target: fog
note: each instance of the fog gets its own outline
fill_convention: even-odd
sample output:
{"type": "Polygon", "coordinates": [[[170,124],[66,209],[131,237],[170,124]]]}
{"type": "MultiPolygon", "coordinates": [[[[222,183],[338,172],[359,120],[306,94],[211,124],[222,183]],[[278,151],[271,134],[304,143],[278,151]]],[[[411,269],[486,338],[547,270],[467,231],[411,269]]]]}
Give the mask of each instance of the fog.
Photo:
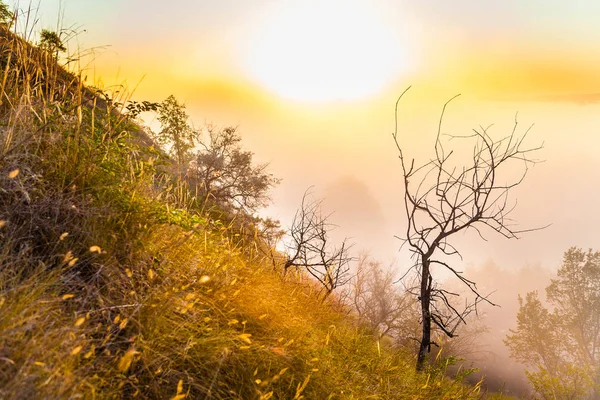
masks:
{"type": "MultiPolygon", "coordinates": [[[[540,231],[523,234],[520,240],[508,240],[486,232],[487,243],[467,233],[454,239],[464,258],[464,265],[480,265],[490,259],[508,269],[538,263],[549,268],[556,268],[565,250],[572,246],[594,247],[599,239],[598,226],[600,216],[592,211],[600,199],[600,194],[589,180],[600,168],[600,161],[596,156],[597,128],[600,124],[600,107],[559,104],[484,102],[463,101],[459,99],[457,105],[448,108],[445,132],[457,134],[469,133],[471,128],[494,123],[491,133],[495,138],[503,137],[510,129],[517,111],[522,130],[535,123],[527,139],[531,145],[544,144],[538,155],[542,161],[531,169],[524,183],[511,194],[511,201],[518,203],[513,215],[519,227],[525,229],[551,225],[540,231]]],[[[339,227],[337,234],[354,238],[360,247],[368,248],[385,261],[391,258],[404,258],[398,252],[401,243],[392,236],[403,234],[405,223],[402,196],[400,167],[390,134],[393,130],[393,101],[359,119],[333,115],[331,121],[281,123],[278,127],[256,127],[251,123],[240,123],[242,133],[246,133],[252,148],[262,160],[270,161],[275,174],[283,178],[281,185],[274,192],[273,206],[266,211],[280,218],[284,225],[290,221],[304,191],[312,185],[315,196],[326,198],[325,209],[333,214],[331,218],[339,227]],[[265,130],[281,132],[281,138],[265,139],[265,130]]],[[[400,122],[401,140],[406,139],[407,155],[423,162],[431,158],[435,126],[443,102],[428,107],[429,113],[411,114],[412,106],[409,96],[407,102],[409,110],[400,122]]]]}
{"type": "MultiPolygon", "coordinates": [[[[356,254],[366,249],[384,265],[393,261],[401,276],[413,264],[397,237],[402,235],[406,227],[400,166],[391,136],[394,129],[394,105],[397,97],[409,84],[414,86],[399,105],[398,133],[406,156],[420,163],[430,160],[440,112],[445,102],[457,93],[463,94],[447,108],[442,133],[468,134],[472,128],[494,124],[489,134],[497,140],[509,134],[517,114],[520,134],[533,124],[526,143],[534,146],[544,143],[538,157],[543,160],[530,170],[524,183],[512,192],[510,198],[517,206],[512,216],[523,229],[546,227],[510,241],[484,230],[487,242],[468,232],[451,239],[463,257],[452,264],[488,291],[495,291],[492,298],[500,307],[486,308],[484,322],[491,330],[481,338],[484,357],[474,361],[494,388],[510,381],[510,391],[524,390],[523,367],[509,360],[501,339],[514,324],[519,295],[535,289],[542,291],[568,247],[597,248],[600,241],[600,214],[596,209],[600,196],[598,188],[600,116],[598,58],[590,56],[597,43],[596,3],[588,2],[582,8],[564,4],[522,6],[520,1],[497,7],[492,3],[467,0],[452,4],[440,1],[412,2],[384,2],[393,25],[413,25],[412,37],[402,32],[401,42],[409,42],[416,52],[403,54],[407,63],[418,69],[411,74],[400,74],[375,96],[336,102],[292,102],[268,91],[240,70],[242,52],[252,58],[252,51],[239,52],[257,23],[253,18],[270,2],[243,3],[225,2],[212,8],[207,2],[188,2],[195,14],[182,7],[167,7],[157,2],[70,2],[66,24],[79,23],[89,27],[88,46],[113,45],[89,70],[90,82],[101,76],[105,84],[128,82],[130,90],[145,76],[132,98],[136,100],[163,101],[170,93],[185,102],[194,125],[238,126],[245,148],[253,151],[258,162],[270,162],[270,171],[283,181],[272,192],[272,204],[260,213],[278,219],[288,228],[306,190],[323,200],[324,211],[338,228],[331,233],[334,242],[349,238],[356,254]],[[96,14],[88,12],[93,5],[103,11],[96,14]],[[126,18],[113,19],[118,8],[126,18]],[[537,18],[542,7],[545,18],[537,18]]],[[[363,77],[351,76],[345,85],[351,86],[363,77]]],[[[156,125],[151,116],[145,122],[156,125]]]]}
{"type": "Polygon", "coordinates": [[[484,376],[484,387],[493,391],[502,391],[506,394],[521,395],[530,395],[531,389],[524,373],[525,369],[523,365],[511,359],[508,351],[503,342],[510,329],[516,328],[516,317],[519,307],[518,296],[524,297],[527,292],[538,291],[542,300],[545,295],[545,288],[553,277],[552,269],[536,265],[522,265],[521,267],[508,269],[500,267],[491,260],[480,266],[473,266],[466,269],[464,274],[478,283],[478,288],[483,294],[491,293],[489,299],[499,306],[493,306],[486,304],[480,306],[479,321],[488,328],[488,332],[478,333],[475,337],[475,353],[471,355],[465,355],[466,360],[465,365],[481,369],[470,377],[470,381],[474,383],[484,376]]]}
{"type": "MultiPolygon", "coordinates": [[[[597,133],[600,126],[600,107],[593,105],[584,106],[570,103],[503,102],[467,101],[448,109],[445,132],[459,134],[468,132],[471,127],[496,123],[491,132],[495,138],[503,137],[509,130],[518,111],[521,133],[533,124],[528,140],[531,145],[544,143],[538,157],[543,161],[530,170],[524,183],[511,194],[511,202],[517,202],[513,217],[522,229],[548,226],[544,229],[522,234],[520,240],[508,240],[490,231],[483,231],[487,241],[482,240],[474,233],[460,234],[452,240],[464,258],[455,258],[453,266],[464,271],[466,276],[476,282],[483,293],[493,292],[490,299],[500,307],[483,306],[482,321],[490,330],[477,337],[477,354],[469,360],[481,372],[472,376],[475,381],[484,374],[487,388],[520,395],[529,393],[530,387],[524,374],[524,366],[510,359],[507,350],[502,341],[510,329],[515,327],[519,296],[537,289],[543,299],[544,289],[560,264],[564,252],[570,247],[597,248],[600,237],[596,228],[600,223],[600,215],[593,210],[600,201],[600,194],[593,183],[600,168],[600,159],[596,157],[597,133]]],[[[400,167],[390,134],[393,129],[393,105],[392,101],[379,112],[374,111],[358,124],[334,118],[326,124],[281,126],[280,131],[292,132],[293,137],[300,136],[305,143],[268,152],[269,147],[257,145],[271,162],[273,171],[281,171],[284,179],[274,193],[274,205],[267,211],[279,217],[285,227],[299,202],[303,191],[310,187],[315,196],[325,198],[323,206],[338,227],[331,235],[336,241],[348,236],[355,245],[353,251],[369,250],[374,257],[386,264],[394,260],[400,275],[413,264],[406,249],[399,251],[401,243],[394,235],[403,236],[406,224],[403,208],[400,167]],[[306,134],[295,134],[303,128],[306,134]],[[368,138],[361,143],[357,137],[368,138]]],[[[407,112],[400,123],[410,156],[424,161],[431,157],[433,136],[442,101],[428,108],[429,114],[407,112]]],[[[437,277],[442,282],[448,276],[440,271],[437,277]]]]}

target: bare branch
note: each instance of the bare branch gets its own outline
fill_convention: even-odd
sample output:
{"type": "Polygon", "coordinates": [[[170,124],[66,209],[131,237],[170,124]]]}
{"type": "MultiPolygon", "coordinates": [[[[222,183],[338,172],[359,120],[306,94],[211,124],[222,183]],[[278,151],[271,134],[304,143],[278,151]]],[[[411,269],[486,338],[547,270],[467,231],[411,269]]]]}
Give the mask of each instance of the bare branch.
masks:
{"type": "Polygon", "coordinates": [[[328,234],[335,226],[328,222],[329,215],[322,215],[321,210],[322,200],[311,200],[310,187],[303,195],[301,206],[297,211],[288,234],[288,242],[286,251],[287,259],[284,265],[285,270],[291,267],[302,268],[323,286],[325,297],[338,287],[346,284],[349,280],[349,266],[353,259],[348,253],[352,246],[345,238],[339,246],[331,247],[328,234]]]}
{"type": "Polygon", "coordinates": [[[459,251],[448,240],[461,231],[474,230],[481,239],[486,240],[483,234],[483,227],[507,238],[518,238],[519,234],[544,228],[515,229],[510,216],[517,204],[509,204],[509,192],[524,181],[530,166],[540,162],[531,156],[543,146],[527,147],[524,143],[531,126],[521,135],[517,134],[518,122],[516,118],[510,135],[496,141],[488,133],[492,126],[481,126],[470,134],[461,136],[442,134],[443,119],[448,105],[457,95],[444,104],[440,116],[434,145],[435,157],[421,165],[416,165],[414,160],[407,166],[398,134],[398,105],[406,90],[396,102],[394,140],[401,164],[404,188],[404,203],[407,222],[405,236],[401,238],[402,246],[407,245],[416,263],[407,272],[416,270],[420,278],[420,288],[418,298],[421,304],[423,331],[417,366],[421,370],[431,345],[431,325],[434,325],[451,338],[459,324],[464,323],[466,316],[473,312],[477,313],[477,307],[480,303],[495,304],[479,292],[475,283],[467,278],[449,264],[449,259],[455,256],[462,258],[459,251]],[[459,310],[450,299],[459,295],[435,287],[431,270],[434,264],[450,272],[476,297],[459,310]],[[458,165],[453,149],[446,149],[442,137],[449,137],[449,143],[456,140],[471,141],[473,149],[469,164],[458,165]],[[511,181],[502,182],[497,175],[509,169],[516,162],[522,163],[523,171],[511,181]]]}

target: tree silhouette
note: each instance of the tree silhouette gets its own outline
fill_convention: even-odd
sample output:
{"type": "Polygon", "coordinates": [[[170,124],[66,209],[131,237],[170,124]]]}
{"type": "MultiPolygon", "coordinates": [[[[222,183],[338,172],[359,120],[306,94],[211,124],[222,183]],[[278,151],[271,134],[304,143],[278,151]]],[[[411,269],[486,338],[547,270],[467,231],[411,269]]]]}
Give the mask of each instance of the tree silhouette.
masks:
{"type": "Polygon", "coordinates": [[[226,209],[231,207],[251,213],[262,207],[266,206],[270,200],[269,191],[280,181],[267,171],[268,163],[255,164],[253,160],[253,152],[242,150],[241,143],[241,137],[234,126],[219,129],[208,125],[204,141],[200,135],[197,136],[198,148],[192,155],[186,176],[197,196],[222,207],[226,209]]]}
{"type": "Polygon", "coordinates": [[[194,138],[195,132],[188,123],[189,117],[185,109],[185,105],[178,102],[175,96],[171,95],[160,104],[158,119],[161,124],[161,131],[154,135],[159,144],[168,150],[169,154],[175,158],[179,168],[183,168],[185,163],[189,160],[189,152],[194,146],[194,138]]]}
{"type": "Polygon", "coordinates": [[[4,2],[5,1],[0,1],[0,24],[9,25],[13,22],[14,14],[4,2]]]}
{"type": "Polygon", "coordinates": [[[65,52],[67,49],[62,40],[59,34],[53,31],[47,29],[43,29],[40,35],[40,40],[39,47],[47,51],[57,57],[59,52],[65,52]]]}
{"type": "Polygon", "coordinates": [[[435,155],[431,160],[419,166],[405,158],[398,133],[398,104],[408,89],[397,99],[395,111],[396,127],[393,137],[401,164],[404,190],[404,205],[407,221],[405,234],[401,238],[412,254],[414,265],[410,268],[417,271],[419,278],[419,286],[414,292],[421,304],[422,331],[416,368],[422,371],[428,353],[434,343],[431,338],[432,325],[449,337],[453,337],[459,324],[464,323],[467,315],[477,311],[478,304],[482,302],[493,304],[486,295],[480,293],[475,283],[467,278],[451,264],[452,256],[461,256],[450,240],[459,232],[474,231],[485,240],[481,228],[487,228],[507,238],[515,238],[527,230],[518,230],[511,224],[510,215],[514,208],[508,201],[510,191],[523,182],[529,167],[536,162],[530,155],[541,147],[524,147],[524,141],[530,129],[520,136],[516,133],[518,124],[516,119],[512,132],[501,140],[493,140],[484,126],[473,130],[472,134],[464,136],[450,136],[450,140],[470,142],[472,148],[471,157],[467,164],[455,163],[454,150],[448,151],[442,139],[441,127],[445,110],[450,100],[444,105],[440,118],[434,146],[435,155]],[[460,294],[444,289],[435,281],[432,272],[433,267],[445,269],[463,283],[474,296],[474,300],[460,309],[451,301],[460,294]],[[509,164],[520,163],[524,171],[509,183],[499,177],[499,173],[509,169],[509,164]]]}
{"type": "Polygon", "coordinates": [[[296,213],[289,232],[286,253],[287,258],[284,267],[286,271],[291,267],[303,268],[315,279],[320,283],[325,291],[325,297],[329,296],[336,288],[345,284],[350,280],[349,273],[349,265],[353,259],[349,254],[350,245],[346,239],[337,246],[331,246],[329,232],[335,227],[328,220],[329,215],[323,215],[321,209],[322,200],[310,200],[310,194],[307,190],[303,196],[301,206],[296,213]]]}

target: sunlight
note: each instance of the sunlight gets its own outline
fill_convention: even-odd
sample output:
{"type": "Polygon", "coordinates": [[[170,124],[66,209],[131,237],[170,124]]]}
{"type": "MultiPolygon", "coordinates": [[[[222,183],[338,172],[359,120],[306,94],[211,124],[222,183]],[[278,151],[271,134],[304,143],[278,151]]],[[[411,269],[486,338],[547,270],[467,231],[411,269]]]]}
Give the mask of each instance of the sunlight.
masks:
{"type": "Polygon", "coordinates": [[[376,94],[408,68],[407,51],[396,28],[383,22],[382,13],[374,7],[374,2],[333,0],[323,1],[298,1],[271,9],[255,33],[245,42],[244,67],[251,77],[269,90],[284,98],[303,101],[327,101],[360,99],[376,94]]]}

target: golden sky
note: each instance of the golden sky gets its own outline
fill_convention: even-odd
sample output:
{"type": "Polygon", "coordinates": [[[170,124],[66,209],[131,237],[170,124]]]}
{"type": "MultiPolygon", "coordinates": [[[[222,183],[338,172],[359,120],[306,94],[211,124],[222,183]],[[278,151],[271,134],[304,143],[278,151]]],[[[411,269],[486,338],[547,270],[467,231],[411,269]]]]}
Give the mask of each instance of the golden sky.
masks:
{"type": "Polygon", "coordinates": [[[191,84],[207,89],[207,98],[216,95],[237,97],[251,89],[260,97],[265,92],[279,99],[311,102],[352,101],[376,98],[398,82],[426,85],[431,90],[471,92],[483,97],[522,98],[539,97],[565,99],[600,92],[600,57],[595,48],[600,35],[594,16],[600,14],[600,6],[593,0],[576,2],[529,0],[525,1],[425,0],[421,1],[361,0],[212,1],[175,0],[170,2],[139,0],[118,1],[68,0],[41,0],[42,25],[53,27],[61,5],[63,13],[63,26],[87,29],[77,37],[84,48],[107,46],[105,53],[96,63],[96,70],[108,83],[118,77],[134,83],[145,74],[144,94],[182,90],[191,84]]]}
{"type": "Polygon", "coordinates": [[[397,95],[408,85],[414,86],[400,108],[402,137],[414,156],[427,160],[441,107],[452,95],[463,93],[449,108],[445,127],[452,132],[464,132],[481,124],[498,123],[492,132],[502,136],[509,129],[517,111],[524,126],[535,123],[530,139],[532,143],[545,142],[544,163],[535,167],[528,184],[519,190],[518,220],[527,227],[554,222],[552,228],[530,235],[517,243],[497,240],[475,245],[465,237],[466,263],[481,263],[489,258],[511,265],[540,261],[554,268],[568,246],[598,247],[600,214],[593,211],[600,198],[596,186],[600,162],[596,155],[600,126],[600,31],[596,18],[600,13],[600,2],[589,0],[567,2],[560,0],[412,0],[218,0],[169,0],[40,0],[40,27],[53,27],[62,8],[62,25],[82,32],[70,44],[70,50],[97,48],[98,57],[87,68],[88,81],[108,86],[125,82],[138,100],[160,101],[172,94],[185,102],[195,124],[239,125],[245,143],[260,160],[271,162],[272,172],[284,180],[274,194],[275,205],[267,210],[287,224],[305,189],[314,184],[317,195],[327,196],[341,235],[351,236],[382,258],[396,258],[398,243],[392,236],[403,230],[398,166],[390,135],[393,128],[393,107],[397,95]]]}

